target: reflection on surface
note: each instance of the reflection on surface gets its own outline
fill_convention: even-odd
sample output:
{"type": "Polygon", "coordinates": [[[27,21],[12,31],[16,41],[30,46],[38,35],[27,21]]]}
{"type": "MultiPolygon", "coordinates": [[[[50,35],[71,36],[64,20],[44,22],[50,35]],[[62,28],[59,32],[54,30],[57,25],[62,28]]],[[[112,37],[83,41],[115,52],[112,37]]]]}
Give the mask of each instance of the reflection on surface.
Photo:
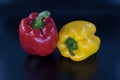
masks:
{"type": "Polygon", "coordinates": [[[36,56],[28,56],[26,64],[25,72],[26,71],[25,77],[26,79],[24,80],[55,80],[56,69],[56,65],[54,60],[53,57],[54,56],[49,55],[51,56],[46,57],[42,58],[44,57],[36,56]]]}
{"type": "Polygon", "coordinates": [[[24,80],[92,80],[93,76],[94,77],[96,70],[97,57],[98,56],[94,55],[85,60],[81,62],[76,62],[72,61],[69,59],[62,57],[58,58],[60,59],[55,60],[53,56],[44,57],[43,59],[43,57],[35,56],[28,56],[25,66],[26,66],[25,69],[26,72],[25,77],[26,79],[24,80]]]}
{"type": "Polygon", "coordinates": [[[92,55],[92,56],[85,60],[81,62],[74,62],[69,59],[65,58],[61,58],[58,63],[59,63],[58,66],[58,70],[59,74],[58,72],[59,76],[58,74],[59,80],[94,80],[92,79],[95,74],[96,69],[97,65],[96,66],[97,60],[97,56],[96,55],[92,55]]]}

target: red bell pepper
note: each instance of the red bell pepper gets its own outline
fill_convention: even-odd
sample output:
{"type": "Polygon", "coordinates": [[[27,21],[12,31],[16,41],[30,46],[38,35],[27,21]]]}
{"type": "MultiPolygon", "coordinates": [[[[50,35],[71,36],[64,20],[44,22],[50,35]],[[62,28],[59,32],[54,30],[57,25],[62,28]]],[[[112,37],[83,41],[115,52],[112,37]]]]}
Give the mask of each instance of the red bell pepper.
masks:
{"type": "Polygon", "coordinates": [[[56,25],[54,21],[50,16],[50,12],[48,11],[44,11],[40,13],[40,14],[36,12],[31,13],[27,18],[22,19],[22,20],[19,26],[19,30],[20,42],[23,49],[28,53],[34,55],[46,56],[50,54],[52,54],[52,53],[54,50],[57,44],[58,38],[58,34],[56,25]]]}

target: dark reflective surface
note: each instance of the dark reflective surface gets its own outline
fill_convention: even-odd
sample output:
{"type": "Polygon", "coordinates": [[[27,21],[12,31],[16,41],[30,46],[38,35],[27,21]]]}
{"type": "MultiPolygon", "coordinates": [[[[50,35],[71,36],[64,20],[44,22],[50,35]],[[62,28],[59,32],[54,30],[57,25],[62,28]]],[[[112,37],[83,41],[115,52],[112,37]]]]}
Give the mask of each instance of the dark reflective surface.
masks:
{"type": "Polygon", "coordinates": [[[57,56],[52,55],[45,57],[44,58],[39,56],[33,56],[29,55],[27,58],[25,65],[25,79],[28,80],[91,80],[95,79],[95,76],[97,72],[97,57],[98,56],[94,55],[90,57],[84,61],[80,62],[76,62],[69,60],[71,59],[64,58],[60,56],[59,59],[55,60],[57,59],[53,58],[57,56]]]}
{"type": "Polygon", "coordinates": [[[55,80],[56,76],[56,72],[57,74],[56,69],[57,71],[57,66],[55,60],[54,61],[53,56],[49,56],[44,58],[39,56],[28,56],[28,57],[25,64],[25,79],[28,80],[55,80]]]}
{"type": "Polygon", "coordinates": [[[14,0],[0,0],[0,80],[45,80],[49,79],[54,80],[103,80],[120,80],[120,52],[119,48],[120,42],[120,1],[118,0],[98,0],[100,1],[94,0],[73,0],[75,1],[68,0],[70,1],[66,0],[64,2],[60,0],[53,0],[49,1],[47,0],[35,1],[31,0],[27,1],[23,0],[18,1],[14,0]],[[22,18],[27,17],[30,13],[35,11],[39,12],[45,10],[49,10],[51,13],[51,15],[55,21],[58,28],[59,29],[65,24],[70,21],[81,19],[83,20],[87,20],[94,23],[96,26],[97,30],[96,34],[101,37],[101,44],[100,48],[96,54],[92,56],[88,59],[83,62],[79,62],[77,63],[65,58],[61,57],[57,49],[55,50],[54,54],[44,58],[42,58],[38,56],[31,56],[27,54],[23,50],[20,45],[19,40],[18,27],[20,22],[22,18]]]}
{"type": "Polygon", "coordinates": [[[85,60],[81,62],[74,62],[69,59],[65,58],[60,58],[58,61],[58,80],[63,80],[61,79],[66,80],[91,80],[95,79],[95,75],[97,72],[96,73],[97,69],[96,71],[97,67],[97,57],[98,56],[94,55],[85,60]]]}

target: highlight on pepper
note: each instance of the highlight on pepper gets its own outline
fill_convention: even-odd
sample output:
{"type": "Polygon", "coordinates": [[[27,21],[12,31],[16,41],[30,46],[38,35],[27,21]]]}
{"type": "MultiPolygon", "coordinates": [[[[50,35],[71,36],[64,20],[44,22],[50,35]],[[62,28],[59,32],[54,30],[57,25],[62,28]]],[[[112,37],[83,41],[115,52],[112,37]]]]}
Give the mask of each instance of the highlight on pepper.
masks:
{"type": "Polygon", "coordinates": [[[100,39],[99,37],[95,35],[96,29],[95,25],[93,23],[86,21],[79,20],[77,21],[73,21],[66,24],[62,27],[59,33],[59,39],[57,44],[57,48],[58,48],[62,56],[67,57],[73,60],[74,61],[80,61],[84,60],[90,56],[96,53],[98,50],[100,46],[100,39]]]}
{"type": "Polygon", "coordinates": [[[40,13],[36,12],[32,12],[27,18],[23,18],[21,21],[20,25],[19,26],[19,33],[20,41],[21,45],[24,50],[25,51],[30,54],[33,55],[47,56],[48,55],[53,53],[55,48],[56,48],[57,43],[58,39],[58,34],[56,25],[54,21],[50,16],[50,12],[48,11],[44,11],[40,13]]]}

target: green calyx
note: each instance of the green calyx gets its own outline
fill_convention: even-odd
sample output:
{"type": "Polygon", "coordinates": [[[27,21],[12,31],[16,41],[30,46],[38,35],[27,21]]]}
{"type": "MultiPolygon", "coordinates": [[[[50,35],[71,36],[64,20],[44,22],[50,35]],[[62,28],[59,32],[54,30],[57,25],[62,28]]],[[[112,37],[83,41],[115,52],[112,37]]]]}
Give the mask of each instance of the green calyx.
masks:
{"type": "Polygon", "coordinates": [[[50,12],[48,11],[44,11],[40,13],[35,21],[33,21],[32,26],[34,28],[38,29],[42,29],[43,28],[45,24],[42,20],[44,18],[48,18],[50,16],[50,12]]]}
{"type": "Polygon", "coordinates": [[[70,56],[74,56],[75,55],[73,51],[73,50],[77,50],[78,48],[77,43],[73,38],[69,37],[68,37],[65,42],[64,44],[66,45],[68,49],[70,54],[72,55],[70,56]]]}

